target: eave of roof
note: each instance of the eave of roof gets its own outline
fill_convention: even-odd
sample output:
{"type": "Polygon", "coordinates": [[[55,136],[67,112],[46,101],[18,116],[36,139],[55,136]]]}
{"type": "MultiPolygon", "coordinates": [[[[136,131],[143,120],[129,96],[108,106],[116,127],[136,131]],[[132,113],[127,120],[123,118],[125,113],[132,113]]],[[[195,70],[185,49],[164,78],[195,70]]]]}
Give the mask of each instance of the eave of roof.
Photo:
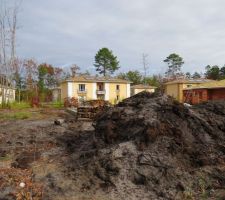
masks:
{"type": "Polygon", "coordinates": [[[189,88],[184,89],[186,90],[201,89],[214,89],[221,88],[225,88],[225,80],[220,80],[222,81],[214,81],[206,83],[203,83],[197,86],[189,88]]]}
{"type": "Polygon", "coordinates": [[[115,83],[133,83],[131,82],[126,80],[113,78],[101,77],[85,77],[79,76],[77,77],[76,77],[64,80],[63,82],[62,80],[62,84],[64,82],[88,82],[92,83],[97,82],[115,83]]]}
{"type": "Polygon", "coordinates": [[[182,90],[195,90],[206,89],[210,90],[211,89],[221,89],[225,88],[225,86],[220,86],[222,87],[200,87],[186,88],[182,90]]]}
{"type": "Polygon", "coordinates": [[[171,81],[164,83],[164,85],[177,84],[186,84],[184,83],[189,84],[195,84],[193,83],[198,84],[200,84],[208,82],[212,82],[215,80],[205,79],[183,79],[181,80],[177,80],[171,81]]]}

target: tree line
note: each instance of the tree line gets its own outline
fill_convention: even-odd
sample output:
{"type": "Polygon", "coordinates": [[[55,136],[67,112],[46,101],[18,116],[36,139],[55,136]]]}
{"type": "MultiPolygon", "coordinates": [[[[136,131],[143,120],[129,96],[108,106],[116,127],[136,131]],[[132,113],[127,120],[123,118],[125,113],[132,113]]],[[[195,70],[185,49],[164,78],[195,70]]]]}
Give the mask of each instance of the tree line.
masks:
{"type": "MultiPolygon", "coordinates": [[[[59,86],[61,81],[72,77],[76,76],[77,72],[80,68],[76,64],[72,64],[69,69],[67,69],[60,67],[56,67],[50,64],[44,63],[39,64],[35,59],[26,59],[24,60],[17,60],[16,65],[15,65],[17,69],[13,75],[13,79],[14,85],[16,89],[17,94],[16,96],[18,101],[25,100],[30,100],[36,96],[40,97],[40,101],[52,101],[51,89],[55,88],[59,86]]],[[[84,73],[79,73],[82,75],[89,75],[88,70],[84,73]]]]}
{"type": "MultiPolygon", "coordinates": [[[[30,99],[34,96],[38,96],[42,98],[42,100],[49,100],[51,95],[50,89],[59,86],[61,80],[76,76],[76,75],[80,69],[75,63],[70,67],[70,71],[60,67],[56,67],[50,64],[44,63],[39,64],[33,59],[21,59],[16,56],[16,38],[18,27],[18,15],[20,4],[15,0],[14,6],[8,7],[7,4],[3,3],[0,8],[0,87],[3,104],[6,98],[4,94],[12,87],[16,87],[18,100],[30,99]]],[[[182,71],[182,67],[185,63],[183,58],[179,55],[175,53],[172,53],[162,61],[167,65],[167,69],[164,75],[147,75],[147,60],[146,62],[147,55],[143,53],[143,65],[144,75],[137,70],[130,70],[127,72],[122,72],[116,75],[117,78],[124,79],[132,82],[132,84],[144,84],[158,86],[165,80],[173,80],[181,78],[205,78],[217,80],[225,79],[225,66],[221,67],[217,65],[209,66],[211,65],[206,66],[204,73],[195,72],[192,74],[189,72],[185,73],[182,71]]],[[[110,49],[105,47],[98,50],[94,58],[94,65],[98,74],[105,76],[112,76],[121,68],[118,59],[110,49]]],[[[85,75],[91,75],[87,70],[85,73],[78,73],[85,75]]]]}
{"type": "MultiPolygon", "coordinates": [[[[209,65],[205,67],[205,72],[195,72],[192,74],[189,72],[184,73],[182,70],[182,67],[185,63],[183,58],[179,55],[175,53],[172,53],[162,61],[167,65],[167,69],[164,75],[158,74],[160,75],[154,75],[146,76],[146,62],[144,62],[143,67],[145,70],[145,75],[141,74],[139,70],[130,70],[127,72],[120,73],[116,76],[118,78],[130,81],[134,84],[145,84],[149,85],[158,86],[164,81],[169,81],[179,79],[194,79],[205,78],[209,79],[218,80],[225,79],[225,67],[220,67],[216,65],[212,66],[209,65]]],[[[119,62],[116,56],[114,56],[112,51],[107,48],[101,48],[97,53],[95,57],[95,63],[96,71],[105,76],[110,75],[116,72],[119,68],[119,62]]]]}
{"type": "MultiPolygon", "coordinates": [[[[175,53],[172,53],[162,61],[167,64],[167,69],[164,75],[158,75],[146,76],[146,70],[144,76],[137,70],[131,70],[127,72],[117,74],[117,78],[128,80],[135,84],[146,84],[155,86],[159,86],[163,79],[165,81],[169,81],[179,79],[194,79],[205,78],[215,80],[220,80],[225,79],[225,65],[222,67],[215,65],[212,66],[208,65],[205,67],[205,71],[200,73],[199,72],[195,72],[192,74],[189,72],[184,73],[182,70],[182,66],[184,65],[184,59],[179,55],[175,53]]],[[[102,48],[104,49],[99,50],[95,58],[95,66],[97,67],[96,71],[100,71],[100,74],[104,74],[104,77],[107,73],[112,74],[119,69],[119,62],[116,56],[114,56],[110,50],[106,48],[102,48]],[[105,56],[109,54],[111,56],[105,56]]],[[[145,62],[143,68],[146,69],[145,62]]]]}

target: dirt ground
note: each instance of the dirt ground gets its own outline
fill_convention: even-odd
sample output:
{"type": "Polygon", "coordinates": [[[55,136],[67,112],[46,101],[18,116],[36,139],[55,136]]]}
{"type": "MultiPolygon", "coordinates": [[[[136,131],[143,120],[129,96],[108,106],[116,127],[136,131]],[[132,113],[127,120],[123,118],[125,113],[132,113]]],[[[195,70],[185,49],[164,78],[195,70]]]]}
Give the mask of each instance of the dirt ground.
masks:
{"type": "Polygon", "coordinates": [[[178,103],[166,96],[155,96],[148,93],[142,93],[124,101],[115,107],[106,109],[96,117],[95,121],[81,120],[76,121],[74,116],[62,110],[34,110],[32,118],[20,120],[9,120],[5,119],[0,121],[0,200],[15,199],[50,199],[59,200],[63,199],[74,200],[102,200],[106,199],[114,200],[121,199],[142,200],[146,199],[157,200],[209,199],[216,200],[225,200],[225,102],[208,103],[192,107],[188,107],[178,103]],[[54,125],[54,119],[62,119],[66,121],[60,125],[54,125]]]}
{"type": "MultiPolygon", "coordinates": [[[[32,118],[21,120],[7,120],[5,119],[0,121],[0,199],[32,199],[29,197],[33,196],[33,199],[90,199],[91,196],[83,192],[79,185],[76,184],[78,180],[73,180],[69,174],[65,164],[68,159],[68,155],[63,145],[60,145],[57,138],[65,134],[71,134],[76,135],[79,130],[93,131],[92,122],[88,121],[74,123],[74,117],[61,110],[30,110],[33,114],[32,118]],[[67,122],[60,125],[55,125],[54,120],[60,118],[67,119],[67,122]],[[25,183],[25,187],[20,187],[19,183],[25,183]]],[[[9,111],[3,111],[7,113],[9,111]]]]}

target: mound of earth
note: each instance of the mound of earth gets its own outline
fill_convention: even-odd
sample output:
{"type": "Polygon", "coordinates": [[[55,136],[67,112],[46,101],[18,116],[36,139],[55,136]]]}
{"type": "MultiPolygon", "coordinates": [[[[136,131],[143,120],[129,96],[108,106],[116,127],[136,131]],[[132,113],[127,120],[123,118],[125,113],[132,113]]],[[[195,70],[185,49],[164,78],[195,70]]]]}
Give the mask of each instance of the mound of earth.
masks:
{"type": "Polygon", "coordinates": [[[68,151],[71,156],[68,162],[68,167],[73,174],[75,180],[82,180],[82,191],[87,191],[95,196],[103,194],[107,195],[107,199],[172,199],[225,199],[225,102],[210,102],[195,106],[187,107],[177,102],[170,97],[142,92],[119,103],[116,107],[107,109],[98,116],[94,124],[95,128],[95,135],[91,132],[80,133],[75,136],[69,135],[65,135],[59,140],[65,142],[68,146],[68,151]]]}

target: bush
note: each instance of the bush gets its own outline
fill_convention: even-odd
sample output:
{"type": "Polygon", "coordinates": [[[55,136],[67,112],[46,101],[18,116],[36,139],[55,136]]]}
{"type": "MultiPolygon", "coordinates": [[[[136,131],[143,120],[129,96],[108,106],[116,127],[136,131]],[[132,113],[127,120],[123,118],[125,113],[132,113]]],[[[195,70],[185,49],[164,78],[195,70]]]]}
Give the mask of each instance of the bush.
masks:
{"type": "Polygon", "coordinates": [[[74,97],[70,98],[71,97],[68,97],[64,99],[64,107],[78,107],[78,99],[74,97]]]}

